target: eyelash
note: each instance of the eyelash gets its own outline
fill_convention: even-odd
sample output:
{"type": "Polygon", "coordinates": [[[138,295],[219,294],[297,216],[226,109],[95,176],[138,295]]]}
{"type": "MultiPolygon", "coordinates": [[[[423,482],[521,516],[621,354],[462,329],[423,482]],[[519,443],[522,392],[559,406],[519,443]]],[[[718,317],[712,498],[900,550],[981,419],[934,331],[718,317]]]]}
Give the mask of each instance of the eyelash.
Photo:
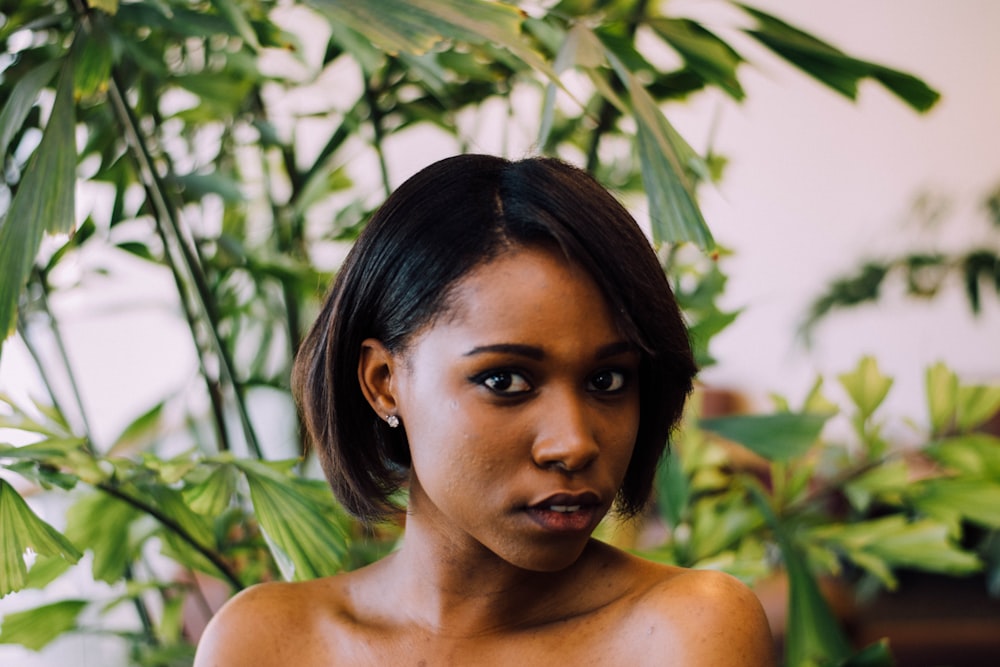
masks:
{"type": "MultiPolygon", "coordinates": [[[[528,393],[534,389],[531,382],[522,371],[506,369],[494,369],[477,375],[471,378],[472,382],[485,388],[498,396],[519,396],[528,393]],[[490,385],[490,380],[497,380],[502,379],[507,382],[507,387],[500,389],[490,385]],[[520,383],[524,384],[526,388],[508,392],[509,387],[520,383]]],[[[594,373],[588,378],[587,385],[588,390],[599,394],[610,395],[621,393],[627,388],[630,379],[628,371],[612,368],[610,369],[603,369],[594,373]],[[598,388],[595,383],[596,379],[606,375],[612,375],[612,387],[603,389],[598,388]]]]}
{"type": "Polygon", "coordinates": [[[500,396],[518,396],[530,392],[533,388],[531,382],[527,379],[526,374],[520,371],[504,369],[493,369],[473,377],[472,380],[475,384],[481,385],[491,392],[500,396]],[[502,378],[509,380],[513,385],[513,378],[519,378],[525,384],[527,388],[511,392],[504,389],[498,389],[490,385],[490,381],[499,379],[502,378]]]}

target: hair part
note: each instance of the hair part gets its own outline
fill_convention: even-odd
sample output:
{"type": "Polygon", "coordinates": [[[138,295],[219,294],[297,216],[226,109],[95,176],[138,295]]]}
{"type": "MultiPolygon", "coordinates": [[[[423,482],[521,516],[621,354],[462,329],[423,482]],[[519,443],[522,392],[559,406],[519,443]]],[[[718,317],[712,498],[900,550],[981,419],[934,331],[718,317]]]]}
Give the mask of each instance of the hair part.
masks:
{"type": "Polygon", "coordinates": [[[351,514],[370,522],[398,512],[390,497],[406,482],[410,461],[405,429],[390,429],[370,407],[361,390],[357,375],[362,341],[374,337],[393,352],[402,352],[415,334],[449,311],[451,290],[469,272],[512,248],[553,245],[594,279],[607,300],[622,334],[640,350],[640,420],[635,448],[616,501],[616,510],[629,517],[640,512],[649,500],[657,466],[683,410],[696,370],[683,321],[665,275],[647,238],[626,209],[586,172],[552,158],[539,157],[516,161],[485,155],[462,155],[435,162],[404,182],[378,209],[353,246],[295,360],[292,385],[308,432],[336,497],[351,514]]]}

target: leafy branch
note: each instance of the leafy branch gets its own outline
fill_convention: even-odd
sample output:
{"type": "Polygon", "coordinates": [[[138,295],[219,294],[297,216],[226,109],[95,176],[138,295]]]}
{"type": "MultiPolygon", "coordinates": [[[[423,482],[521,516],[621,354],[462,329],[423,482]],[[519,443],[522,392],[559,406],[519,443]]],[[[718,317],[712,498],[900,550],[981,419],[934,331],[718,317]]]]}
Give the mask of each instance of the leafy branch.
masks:
{"type": "MultiPolygon", "coordinates": [[[[984,198],[982,209],[987,215],[986,230],[992,242],[973,246],[957,252],[923,251],[912,251],[883,259],[866,259],[855,270],[833,280],[824,293],[814,299],[801,326],[800,333],[806,342],[810,341],[818,325],[833,313],[880,301],[883,296],[883,288],[892,283],[902,283],[907,297],[929,302],[950,286],[960,285],[964,292],[971,314],[977,317],[981,312],[984,293],[994,293],[1000,298],[1000,247],[995,241],[1000,238],[1000,186],[984,198]]],[[[922,197],[914,206],[915,215],[925,217],[924,224],[943,224],[936,220],[942,205],[929,212],[924,210],[926,206],[922,197]]]]}

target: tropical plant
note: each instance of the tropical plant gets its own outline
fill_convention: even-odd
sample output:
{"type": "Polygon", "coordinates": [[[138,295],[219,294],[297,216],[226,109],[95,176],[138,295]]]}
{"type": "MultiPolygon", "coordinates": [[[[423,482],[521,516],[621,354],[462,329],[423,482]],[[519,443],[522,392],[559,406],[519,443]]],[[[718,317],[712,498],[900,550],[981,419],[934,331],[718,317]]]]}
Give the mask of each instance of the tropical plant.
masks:
{"type": "MultiPolygon", "coordinates": [[[[1000,295],[1000,184],[983,198],[981,209],[985,216],[985,240],[958,251],[944,252],[936,249],[941,243],[922,243],[916,248],[894,256],[864,258],[851,272],[837,278],[811,303],[801,331],[807,342],[820,323],[836,312],[876,302],[882,297],[884,288],[895,279],[903,283],[905,295],[916,299],[932,300],[945,290],[962,287],[971,313],[975,317],[981,313],[983,297],[992,294],[1000,295]]],[[[923,228],[943,232],[952,229],[948,216],[950,202],[946,198],[925,193],[915,199],[909,218],[923,228]]]]}
{"type": "Polygon", "coordinates": [[[1000,528],[1000,438],[978,429],[1000,411],[1000,385],[966,385],[942,363],[926,371],[927,419],[910,421],[928,426],[914,429],[913,442],[904,448],[891,446],[884,434],[889,419],[880,409],[894,384],[871,358],[864,358],[855,369],[836,378],[851,402],[844,412],[824,396],[822,378],[818,379],[800,406],[794,410],[784,398],[775,397],[777,412],[766,415],[744,415],[698,419],[698,428],[687,428],[658,480],[659,518],[669,528],[667,540],[643,552],[652,559],[694,567],[723,568],[752,581],[775,574],[777,553],[790,584],[786,661],[789,665],[880,664],[888,657],[885,646],[872,646],[861,661],[825,605],[816,579],[831,576],[853,582],[859,590],[896,589],[898,569],[964,576],[984,571],[990,592],[1000,594],[1000,556],[995,549],[1000,528]],[[848,420],[852,436],[841,442],[822,437],[824,424],[832,418],[848,420]],[[737,442],[757,457],[732,449],[737,442]]]}
{"type": "MultiPolygon", "coordinates": [[[[368,563],[393,542],[392,526],[372,532],[346,517],[326,490],[296,429],[288,391],[290,360],[342,250],[394,183],[393,159],[413,131],[431,132],[458,152],[482,143],[480,127],[500,113],[505,134],[498,151],[522,152],[512,133],[524,127],[535,149],[579,163],[627,199],[645,194],[651,228],[696,333],[699,355],[708,362],[708,340],[734,317],[715,306],[726,279],[708,254],[690,258],[690,247],[718,252],[695,200],[698,182],[718,174],[722,159],[697,155],[669,124],[663,107],[705,88],[718,88],[738,102],[745,96],[739,77],[745,59],[718,31],[737,30],[839,92],[853,98],[861,79],[875,79],[918,111],[930,108],[938,95],[912,76],[848,56],[830,45],[750,6],[730,4],[752,26],[711,28],[646,0],[571,0],[527,8],[483,0],[309,0],[290,6],[270,0],[0,0],[0,153],[6,163],[0,193],[0,329],[29,351],[48,396],[34,400],[4,397],[3,425],[11,442],[0,446],[0,494],[0,596],[27,587],[46,587],[89,550],[94,579],[117,584],[113,599],[68,599],[3,617],[0,641],[38,648],[81,625],[83,616],[130,604],[137,622],[121,631],[136,665],[185,664],[193,651],[182,613],[185,598],[200,596],[204,574],[235,590],[271,578],[305,579],[368,563]],[[188,384],[151,405],[115,438],[99,438],[64,340],[68,328],[58,306],[59,297],[127,280],[135,266],[173,281],[175,313],[188,329],[197,362],[188,384]],[[73,501],[62,532],[41,519],[21,495],[62,494],[73,501]],[[263,401],[290,419],[280,443],[262,443],[257,433],[269,418],[249,406],[263,401]],[[664,53],[672,65],[654,65],[664,53]]],[[[819,610],[805,575],[796,578],[792,598],[819,610]]],[[[809,623],[792,634],[817,632],[809,623]]],[[[788,567],[800,561],[789,547],[788,567]]]]}

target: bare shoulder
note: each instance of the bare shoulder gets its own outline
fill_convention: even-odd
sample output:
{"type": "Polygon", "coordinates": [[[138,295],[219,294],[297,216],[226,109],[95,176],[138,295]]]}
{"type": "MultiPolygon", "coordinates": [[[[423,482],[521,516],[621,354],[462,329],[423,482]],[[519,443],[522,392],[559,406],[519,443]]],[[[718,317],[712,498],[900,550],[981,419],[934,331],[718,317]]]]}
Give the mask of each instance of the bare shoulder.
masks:
{"type": "Polygon", "coordinates": [[[636,629],[644,632],[647,640],[659,644],[675,658],[671,662],[691,667],[723,665],[739,665],[745,667],[773,667],[775,662],[771,632],[760,602],[751,589],[735,578],[722,572],[665,567],[652,565],[646,574],[648,585],[636,604],[636,629]]]}
{"type": "Polygon", "coordinates": [[[324,626],[329,625],[337,613],[337,588],[331,579],[297,583],[267,583],[254,586],[243,591],[228,601],[215,615],[207,627],[199,643],[194,665],[198,667],[227,667],[241,665],[306,665],[323,653],[323,647],[317,644],[317,638],[321,637],[324,626]]]}

